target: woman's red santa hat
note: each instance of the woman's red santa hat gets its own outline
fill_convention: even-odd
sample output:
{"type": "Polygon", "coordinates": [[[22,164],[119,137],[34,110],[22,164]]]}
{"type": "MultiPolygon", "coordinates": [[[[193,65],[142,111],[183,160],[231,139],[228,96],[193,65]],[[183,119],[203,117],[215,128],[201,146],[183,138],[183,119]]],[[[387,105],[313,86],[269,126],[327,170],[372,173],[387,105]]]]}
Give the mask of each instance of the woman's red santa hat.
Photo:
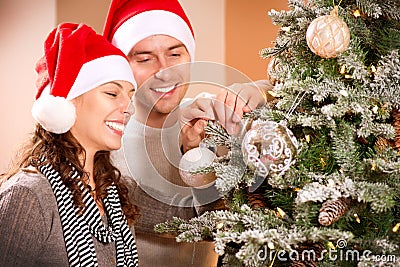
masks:
{"type": "Polygon", "coordinates": [[[53,133],[60,134],[67,132],[74,125],[76,117],[75,106],[69,101],[105,83],[118,80],[129,81],[136,89],[136,84],[127,58],[119,49],[115,47],[102,36],[98,34],[90,27],[84,24],[66,23],[62,23],[50,32],[44,43],[44,56],[36,63],[36,70],[38,77],[36,85],[38,89],[35,101],[32,108],[32,114],[35,120],[46,130],[53,133]]]}
{"type": "Polygon", "coordinates": [[[104,27],[103,34],[110,42],[122,50],[127,55],[136,44],[147,37],[160,34],[172,36],[183,43],[188,51],[192,61],[194,60],[195,48],[194,33],[191,24],[179,2],[176,0],[112,0],[104,27]]]}

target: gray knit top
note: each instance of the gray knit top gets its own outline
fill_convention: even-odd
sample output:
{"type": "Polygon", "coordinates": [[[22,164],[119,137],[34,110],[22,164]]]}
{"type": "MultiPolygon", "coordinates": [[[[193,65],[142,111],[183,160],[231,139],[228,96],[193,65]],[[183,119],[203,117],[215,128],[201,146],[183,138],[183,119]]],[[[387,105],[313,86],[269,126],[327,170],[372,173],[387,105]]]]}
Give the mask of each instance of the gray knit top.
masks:
{"type": "MultiPolygon", "coordinates": [[[[16,266],[38,266],[42,267],[53,266],[69,266],[66,248],[56,200],[48,180],[41,173],[30,173],[21,171],[2,184],[0,188],[0,266],[5,266],[9,267],[16,266]]],[[[116,262],[115,243],[103,244],[93,238],[99,266],[115,266],[116,262]]]]}

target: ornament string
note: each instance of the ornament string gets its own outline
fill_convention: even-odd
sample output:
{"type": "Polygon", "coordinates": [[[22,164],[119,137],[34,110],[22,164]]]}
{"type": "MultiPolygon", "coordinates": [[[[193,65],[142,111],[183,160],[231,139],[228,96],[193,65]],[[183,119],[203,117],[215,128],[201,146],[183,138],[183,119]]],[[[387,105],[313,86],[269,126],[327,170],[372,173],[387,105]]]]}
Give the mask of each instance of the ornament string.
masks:
{"type": "Polygon", "coordinates": [[[300,103],[304,97],[306,93],[307,92],[303,92],[301,96],[301,92],[299,92],[296,97],[292,105],[285,116],[288,121],[289,119],[289,118],[300,103]]]}
{"type": "Polygon", "coordinates": [[[335,4],[335,0],[333,0],[333,6],[339,6],[340,6],[340,5],[342,1],[343,0],[340,0],[338,4],[337,5],[335,4]]]}

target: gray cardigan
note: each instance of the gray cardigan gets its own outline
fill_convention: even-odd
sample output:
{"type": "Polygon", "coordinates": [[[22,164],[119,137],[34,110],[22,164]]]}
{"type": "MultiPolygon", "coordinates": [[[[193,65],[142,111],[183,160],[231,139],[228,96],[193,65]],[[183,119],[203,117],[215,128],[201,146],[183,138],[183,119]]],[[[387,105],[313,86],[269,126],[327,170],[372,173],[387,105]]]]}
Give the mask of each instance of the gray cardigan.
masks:
{"type": "MultiPolygon", "coordinates": [[[[21,171],[12,177],[0,187],[0,266],[38,266],[42,267],[53,266],[69,266],[66,248],[56,200],[48,180],[42,175],[38,173],[29,173],[21,171]]],[[[115,266],[116,262],[115,243],[103,244],[93,238],[99,266],[115,266]]]]}

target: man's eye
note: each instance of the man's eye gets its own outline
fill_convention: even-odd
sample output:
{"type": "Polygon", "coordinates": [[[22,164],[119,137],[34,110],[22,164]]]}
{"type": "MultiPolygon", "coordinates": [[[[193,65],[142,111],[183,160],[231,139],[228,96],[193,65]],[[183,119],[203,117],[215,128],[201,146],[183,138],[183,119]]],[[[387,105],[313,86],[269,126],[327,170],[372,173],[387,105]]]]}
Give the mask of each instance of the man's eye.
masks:
{"type": "Polygon", "coordinates": [[[106,92],[106,94],[111,96],[115,97],[118,95],[116,93],[110,92],[106,92]]]}
{"type": "Polygon", "coordinates": [[[133,56],[132,59],[137,62],[140,63],[144,63],[152,60],[152,57],[151,57],[147,55],[136,55],[138,56],[133,56]]]}

